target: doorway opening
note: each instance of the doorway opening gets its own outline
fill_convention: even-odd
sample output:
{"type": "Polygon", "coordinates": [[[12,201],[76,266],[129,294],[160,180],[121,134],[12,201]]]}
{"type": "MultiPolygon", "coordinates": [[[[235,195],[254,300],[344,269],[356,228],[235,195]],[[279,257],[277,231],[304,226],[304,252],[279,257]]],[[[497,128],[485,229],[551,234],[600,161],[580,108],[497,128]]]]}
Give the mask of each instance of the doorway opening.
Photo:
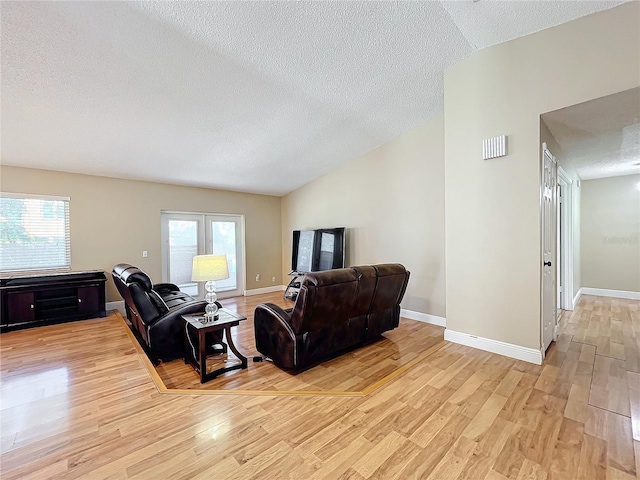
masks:
{"type": "MultiPolygon", "coordinates": [[[[640,277],[638,267],[638,249],[632,243],[638,232],[637,196],[629,194],[635,180],[633,176],[640,174],[640,165],[637,161],[637,147],[640,136],[640,88],[637,87],[542,114],[540,118],[540,139],[544,150],[548,144],[553,154],[558,155],[556,196],[558,201],[555,212],[557,234],[553,247],[556,251],[553,275],[558,281],[553,300],[558,304],[554,313],[575,309],[582,294],[623,298],[636,298],[640,288],[640,277]]],[[[541,348],[545,348],[545,327],[550,308],[544,303],[551,300],[542,280],[541,285],[541,348]]],[[[542,223],[541,228],[543,232],[549,224],[542,223]]],[[[541,174],[541,193],[544,178],[541,174]]]]}

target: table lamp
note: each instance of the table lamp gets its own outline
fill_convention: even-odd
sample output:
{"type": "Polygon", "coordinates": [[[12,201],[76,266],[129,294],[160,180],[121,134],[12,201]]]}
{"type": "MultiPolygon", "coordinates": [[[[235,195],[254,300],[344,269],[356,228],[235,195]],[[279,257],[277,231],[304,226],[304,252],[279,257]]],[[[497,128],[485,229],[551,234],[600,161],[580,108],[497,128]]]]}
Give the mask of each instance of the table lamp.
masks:
{"type": "Polygon", "coordinates": [[[205,318],[210,321],[217,317],[218,307],[216,303],[217,298],[216,289],[216,280],[221,280],[229,278],[227,259],[226,255],[198,255],[193,257],[192,277],[192,281],[199,282],[206,282],[205,287],[206,293],[204,298],[207,302],[205,309],[205,318]]]}

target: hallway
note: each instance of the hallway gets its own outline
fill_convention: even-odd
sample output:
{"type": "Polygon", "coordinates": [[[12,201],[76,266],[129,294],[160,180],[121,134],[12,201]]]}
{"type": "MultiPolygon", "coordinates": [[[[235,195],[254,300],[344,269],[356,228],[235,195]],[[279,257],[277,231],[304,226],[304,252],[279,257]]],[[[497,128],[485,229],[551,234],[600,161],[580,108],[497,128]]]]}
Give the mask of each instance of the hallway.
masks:
{"type": "Polygon", "coordinates": [[[594,463],[608,459],[609,464],[623,471],[633,473],[632,466],[640,464],[640,301],[583,295],[573,312],[565,312],[560,324],[557,342],[552,345],[536,388],[561,397],[568,395],[564,417],[578,423],[571,423],[565,435],[578,443],[578,437],[572,436],[583,429],[583,441],[591,443],[591,457],[594,463]]]}

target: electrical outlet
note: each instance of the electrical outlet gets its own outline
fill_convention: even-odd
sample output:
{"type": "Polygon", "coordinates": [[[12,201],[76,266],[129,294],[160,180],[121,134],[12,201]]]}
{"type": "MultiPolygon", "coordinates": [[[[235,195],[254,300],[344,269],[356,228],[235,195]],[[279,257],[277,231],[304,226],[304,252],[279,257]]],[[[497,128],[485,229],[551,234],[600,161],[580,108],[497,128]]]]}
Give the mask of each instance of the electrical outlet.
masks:
{"type": "Polygon", "coordinates": [[[142,253],[142,257],[145,258],[149,257],[148,256],[148,251],[144,250],[142,253]]]}
{"type": "Polygon", "coordinates": [[[272,282],[275,282],[276,281],[276,277],[274,277],[276,276],[272,277],[272,282]]]}
{"type": "Polygon", "coordinates": [[[256,277],[256,282],[260,281],[260,274],[257,274],[256,277]]]}

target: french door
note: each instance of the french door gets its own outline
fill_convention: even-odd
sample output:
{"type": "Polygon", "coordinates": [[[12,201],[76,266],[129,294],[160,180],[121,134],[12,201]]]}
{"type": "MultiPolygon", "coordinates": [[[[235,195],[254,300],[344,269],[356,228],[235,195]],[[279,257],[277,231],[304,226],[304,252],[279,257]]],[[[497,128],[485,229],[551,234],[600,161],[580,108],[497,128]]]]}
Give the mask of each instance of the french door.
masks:
{"type": "Polygon", "coordinates": [[[162,212],[162,235],[163,281],[176,284],[186,293],[203,298],[204,284],[191,281],[192,256],[207,254],[226,255],[230,275],[228,279],[216,281],[218,297],[222,298],[243,295],[245,275],[244,268],[244,245],[243,216],[238,215],[162,212]]]}

